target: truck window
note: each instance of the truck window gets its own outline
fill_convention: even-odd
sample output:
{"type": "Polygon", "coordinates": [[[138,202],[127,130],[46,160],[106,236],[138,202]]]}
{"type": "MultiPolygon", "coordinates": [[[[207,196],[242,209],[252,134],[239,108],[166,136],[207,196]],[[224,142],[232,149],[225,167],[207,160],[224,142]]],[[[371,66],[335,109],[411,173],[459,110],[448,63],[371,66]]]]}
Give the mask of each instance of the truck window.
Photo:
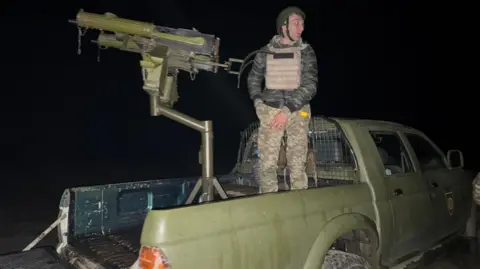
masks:
{"type": "Polygon", "coordinates": [[[394,132],[381,132],[371,131],[370,133],[373,140],[376,146],[380,157],[384,166],[385,171],[385,175],[390,175],[408,173],[415,171],[412,164],[411,158],[406,150],[406,149],[399,136],[394,132]]]}
{"type": "Polygon", "coordinates": [[[408,141],[412,147],[419,162],[420,167],[422,171],[447,168],[444,162],[444,156],[439,152],[435,148],[429,141],[422,137],[418,135],[414,134],[405,134],[408,141]]]}

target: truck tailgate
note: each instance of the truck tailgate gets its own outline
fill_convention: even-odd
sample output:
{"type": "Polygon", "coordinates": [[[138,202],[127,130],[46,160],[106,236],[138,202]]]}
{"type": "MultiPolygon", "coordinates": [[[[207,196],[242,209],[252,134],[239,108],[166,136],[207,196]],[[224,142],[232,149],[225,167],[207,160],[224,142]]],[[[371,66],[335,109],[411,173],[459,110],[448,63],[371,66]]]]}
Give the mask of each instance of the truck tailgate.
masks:
{"type": "Polygon", "coordinates": [[[48,247],[44,247],[40,248],[36,248],[28,251],[5,254],[0,256],[0,269],[20,269],[18,268],[27,269],[73,269],[73,267],[66,262],[60,259],[57,254],[52,248],[48,247]]]}

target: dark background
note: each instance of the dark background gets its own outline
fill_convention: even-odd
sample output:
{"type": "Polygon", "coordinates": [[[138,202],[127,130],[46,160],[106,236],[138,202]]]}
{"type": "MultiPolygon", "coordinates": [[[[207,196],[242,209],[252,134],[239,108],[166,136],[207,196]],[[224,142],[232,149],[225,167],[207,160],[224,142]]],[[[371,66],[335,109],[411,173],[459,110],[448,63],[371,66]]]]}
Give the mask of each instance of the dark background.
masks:
{"type": "MultiPolygon", "coordinates": [[[[82,55],[77,55],[78,28],[66,21],[74,18],[80,8],[97,13],[112,12],[122,17],[178,28],[195,28],[202,32],[221,37],[221,62],[231,57],[243,58],[250,52],[266,44],[275,32],[275,17],[282,8],[294,4],[305,10],[307,15],[304,37],[316,50],[319,66],[319,90],[312,104],[313,114],[320,115],[377,119],[395,121],[421,129],[445,151],[452,148],[461,149],[465,154],[467,169],[479,169],[479,158],[476,153],[479,146],[474,129],[478,115],[474,87],[468,83],[472,73],[465,62],[470,61],[465,50],[459,19],[467,8],[450,3],[415,1],[275,1],[270,3],[255,1],[103,1],[24,2],[4,2],[1,14],[2,87],[1,94],[2,136],[1,142],[2,195],[26,203],[46,195],[57,202],[64,188],[75,186],[182,176],[201,175],[197,160],[200,138],[198,133],[163,117],[150,117],[148,96],[142,89],[139,55],[115,50],[102,50],[97,63],[97,46],[89,42],[96,37],[92,29],[82,40],[82,55]],[[34,189],[37,196],[25,195],[24,189],[34,189]]],[[[256,119],[245,85],[245,75],[240,89],[236,88],[236,76],[220,73],[200,73],[193,83],[187,73],[181,73],[179,84],[180,98],[175,108],[198,119],[213,121],[215,134],[215,173],[227,173],[234,167],[240,132],[256,119]]]]}

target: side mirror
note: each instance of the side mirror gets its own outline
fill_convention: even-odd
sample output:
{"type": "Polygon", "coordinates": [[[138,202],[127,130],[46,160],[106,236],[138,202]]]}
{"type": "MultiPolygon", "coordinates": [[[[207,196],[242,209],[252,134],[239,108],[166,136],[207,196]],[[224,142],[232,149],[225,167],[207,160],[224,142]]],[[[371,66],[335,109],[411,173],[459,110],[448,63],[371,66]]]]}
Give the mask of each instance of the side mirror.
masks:
{"type": "Polygon", "coordinates": [[[463,153],[459,150],[448,150],[447,155],[447,161],[450,169],[461,168],[463,168],[464,164],[464,162],[463,153]]]}

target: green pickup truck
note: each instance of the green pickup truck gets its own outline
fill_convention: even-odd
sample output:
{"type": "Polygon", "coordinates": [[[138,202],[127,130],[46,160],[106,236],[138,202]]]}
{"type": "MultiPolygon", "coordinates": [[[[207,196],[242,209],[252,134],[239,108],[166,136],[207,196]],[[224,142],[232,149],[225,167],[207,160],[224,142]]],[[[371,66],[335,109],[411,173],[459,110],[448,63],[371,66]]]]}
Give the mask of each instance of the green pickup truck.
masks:
{"type": "Polygon", "coordinates": [[[60,201],[60,216],[66,216],[59,224],[57,254],[72,267],[86,269],[130,268],[135,269],[324,269],[345,268],[388,268],[463,234],[472,204],[472,174],[464,171],[462,152],[455,150],[448,151],[446,155],[422,132],[400,124],[381,121],[319,117],[311,120],[308,160],[306,167],[310,180],[309,190],[289,191],[288,170],[285,164],[285,149],[280,150],[278,174],[280,189],[279,193],[257,194],[256,157],[256,137],[257,123],[252,124],[242,135],[237,164],[230,174],[217,177],[229,199],[216,198],[213,202],[200,202],[198,195],[190,205],[185,203],[198,178],[180,178],[66,189],[60,201]]]}

